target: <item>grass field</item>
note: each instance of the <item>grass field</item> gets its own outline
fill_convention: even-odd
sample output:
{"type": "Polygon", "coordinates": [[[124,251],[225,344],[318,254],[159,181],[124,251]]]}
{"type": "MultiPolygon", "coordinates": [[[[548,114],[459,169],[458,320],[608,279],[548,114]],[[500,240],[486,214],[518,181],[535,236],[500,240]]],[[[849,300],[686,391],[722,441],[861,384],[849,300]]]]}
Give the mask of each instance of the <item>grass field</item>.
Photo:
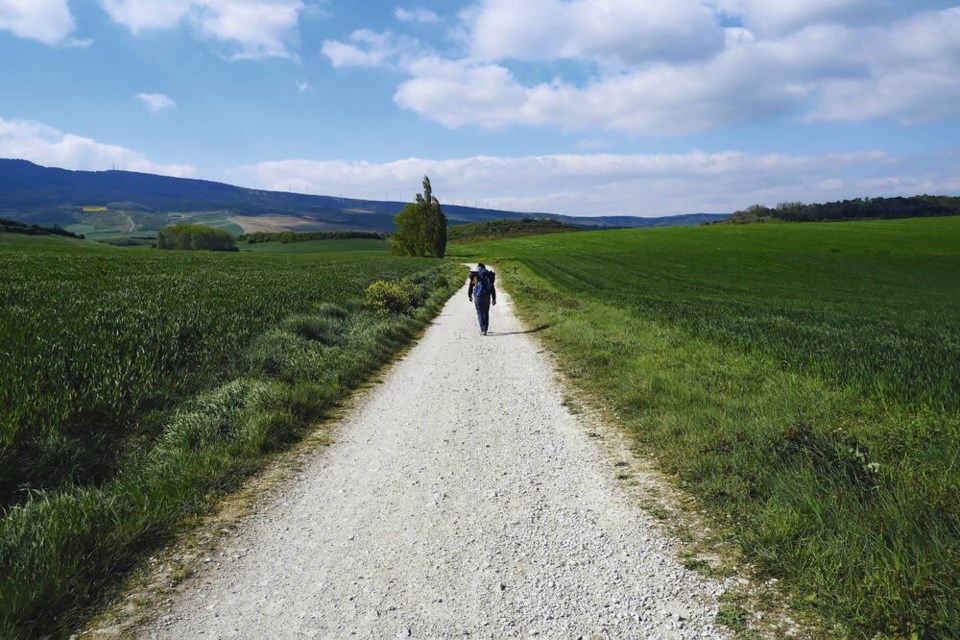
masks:
{"type": "Polygon", "coordinates": [[[764,575],[784,578],[797,602],[821,612],[840,635],[886,634],[960,638],[960,217],[853,223],[723,226],[570,234],[455,247],[451,254],[497,264],[521,311],[534,323],[550,325],[540,335],[559,352],[567,374],[619,417],[644,448],[709,508],[764,575]]]}
{"type": "Polygon", "coordinates": [[[217,495],[234,487],[273,451],[288,445],[413,338],[461,282],[462,267],[433,261],[364,254],[227,254],[119,249],[78,241],[0,236],[0,537],[0,637],[62,634],[121,579],[145,552],[168,537],[188,515],[205,511],[217,495]],[[363,292],[370,282],[381,279],[404,282],[422,304],[411,314],[380,314],[363,306],[363,292]]]}

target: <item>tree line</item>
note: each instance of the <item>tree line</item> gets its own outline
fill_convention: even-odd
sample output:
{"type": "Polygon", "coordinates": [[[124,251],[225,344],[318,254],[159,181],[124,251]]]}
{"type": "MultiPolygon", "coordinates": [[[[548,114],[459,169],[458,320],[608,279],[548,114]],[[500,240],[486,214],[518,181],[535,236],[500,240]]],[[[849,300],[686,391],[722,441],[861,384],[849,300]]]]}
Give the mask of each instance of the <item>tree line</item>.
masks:
{"type": "Polygon", "coordinates": [[[386,239],[387,235],[381,232],[336,230],[338,231],[321,231],[299,232],[288,231],[282,232],[255,232],[243,234],[237,237],[238,241],[250,244],[269,242],[290,243],[321,240],[359,239],[372,239],[381,240],[386,239]]]}
{"type": "Polygon", "coordinates": [[[0,218],[0,232],[21,234],[26,235],[57,235],[79,239],[84,239],[84,234],[75,234],[58,226],[46,227],[33,224],[28,224],[4,218],[0,218]]]}
{"type": "Polygon", "coordinates": [[[179,224],[159,229],[157,237],[157,248],[167,250],[198,250],[221,251],[238,251],[234,237],[229,233],[222,229],[200,225],[188,224],[179,224]]]}
{"type": "Polygon", "coordinates": [[[801,202],[783,202],[773,208],[757,205],[733,213],[729,221],[735,224],[776,220],[797,222],[848,220],[889,219],[920,217],[934,217],[960,215],[960,197],[922,195],[910,197],[872,198],[860,198],[821,204],[805,204],[801,202]]]}
{"type": "Polygon", "coordinates": [[[517,219],[500,219],[452,226],[448,227],[448,240],[450,244],[457,244],[531,235],[572,232],[581,231],[580,227],[552,219],[538,218],[519,218],[517,219]]]}

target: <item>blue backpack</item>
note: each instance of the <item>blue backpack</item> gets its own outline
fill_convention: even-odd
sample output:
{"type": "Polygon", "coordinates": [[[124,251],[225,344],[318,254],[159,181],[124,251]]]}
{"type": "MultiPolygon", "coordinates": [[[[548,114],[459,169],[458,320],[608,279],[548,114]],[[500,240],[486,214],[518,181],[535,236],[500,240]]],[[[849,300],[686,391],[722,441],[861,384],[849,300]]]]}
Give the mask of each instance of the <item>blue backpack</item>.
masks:
{"type": "Polygon", "coordinates": [[[477,276],[477,281],[474,290],[474,295],[476,296],[488,294],[491,294],[494,288],[496,275],[493,271],[484,269],[486,270],[476,272],[477,276]]]}

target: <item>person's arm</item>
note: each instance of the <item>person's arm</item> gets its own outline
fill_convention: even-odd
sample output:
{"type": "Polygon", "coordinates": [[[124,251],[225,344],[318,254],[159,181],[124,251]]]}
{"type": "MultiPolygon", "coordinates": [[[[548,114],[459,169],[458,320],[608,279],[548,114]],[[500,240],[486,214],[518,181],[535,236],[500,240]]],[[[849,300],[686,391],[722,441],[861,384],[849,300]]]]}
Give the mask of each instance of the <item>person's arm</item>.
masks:
{"type": "Polygon", "coordinates": [[[496,288],[494,283],[492,286],[491,284],[491,303],[496,306],[496,288]]]}
{"type": "Polygon", "coordinates": [[[475,284],[475,277],[472,272],[469,277],[468,296],[468,300],[472,301],[475,284]]]}

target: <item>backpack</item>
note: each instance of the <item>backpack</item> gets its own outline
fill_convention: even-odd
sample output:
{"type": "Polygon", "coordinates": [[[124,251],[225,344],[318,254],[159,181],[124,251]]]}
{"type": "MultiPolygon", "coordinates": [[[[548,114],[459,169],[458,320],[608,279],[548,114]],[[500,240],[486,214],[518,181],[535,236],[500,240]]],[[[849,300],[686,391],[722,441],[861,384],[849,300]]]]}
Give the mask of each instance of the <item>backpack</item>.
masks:
{"type": "Polygon", "coordinates": [[[496,276],[495,272],[488,269],[481,272],[473,272],[478,276],[474,290],[475,295],[491,294],[494,288],[496,276]]]}

